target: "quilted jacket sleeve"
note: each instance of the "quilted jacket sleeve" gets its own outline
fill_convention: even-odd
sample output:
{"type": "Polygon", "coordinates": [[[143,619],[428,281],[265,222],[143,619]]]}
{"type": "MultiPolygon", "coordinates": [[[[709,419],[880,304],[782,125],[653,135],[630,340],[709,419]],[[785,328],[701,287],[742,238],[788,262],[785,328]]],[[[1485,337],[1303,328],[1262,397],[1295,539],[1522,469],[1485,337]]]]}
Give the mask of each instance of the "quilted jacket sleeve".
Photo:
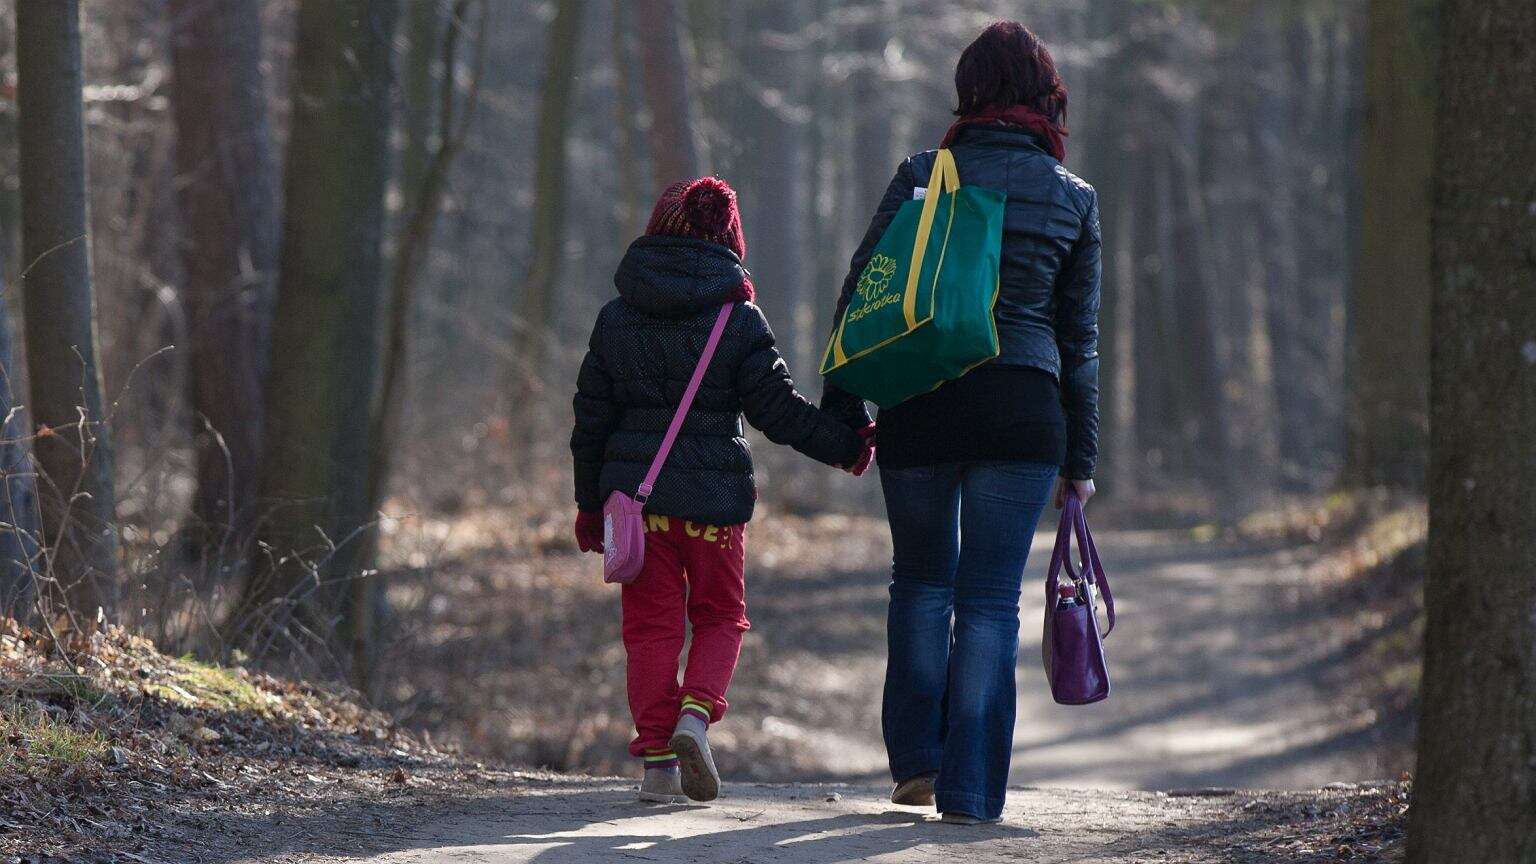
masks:
{"type": "MultiPolygon", "coordinates": [[[[840,320],[851,299],[860,275],[867,264],[875,247],[904,202],[911,199],[916,185],[913,160],[909,158],[901,163],[879,204],[866,232],[853,256],[838,299],[833,319],[834,323],[840,320]]],[[[862,399],[827,382],[820,404],[823,409],[851,427],[862,428],[868,424],[871,418],[862,399]]]]}
{"type": "Polygon", "coordinates": [[[574,465],[575,497],[579,509],[583,511],[597,511],[601,509],[599,481],[608,439],[619,423],[622,411],[614,398],[613,381],[597,347],[603,327],[603,315],[600,314],[589,342],[589,347],[578,373],[577,390],[573,403],[575,423],[570,442],[574,465]]]}
{"type": "Polygon", "coordinates": [[[772,332],[760,309],[752,304],[743,304],[746,348],[736,372],[736,388],[747,421],[760,430],[774,443],[789,446],[811,458],[832,466],[843,467],[854,463],[862,448],[862,441],[850,427],[810,403],[796,390],[786,363],[777,350],[772,332]]]}
{"type": "Polygon", "coordinates": [[[1087,187],[1087,212],[1081,232],[1057,281],[1056,294],[1055,332],[1061,359],[1061,392],[1067,427],[1067,457],[1061,474],[1068,479],[1092,479],[1098,451],[1099,355],[1098,351],[1101,267],[1101,236],[1097,194],[1087,187]]]}

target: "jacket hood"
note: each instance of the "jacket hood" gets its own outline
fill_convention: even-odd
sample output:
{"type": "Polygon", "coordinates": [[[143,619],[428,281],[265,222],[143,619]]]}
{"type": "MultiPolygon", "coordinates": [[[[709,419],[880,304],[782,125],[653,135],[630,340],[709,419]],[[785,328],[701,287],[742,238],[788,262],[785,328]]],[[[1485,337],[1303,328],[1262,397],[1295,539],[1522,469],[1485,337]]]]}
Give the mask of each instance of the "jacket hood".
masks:
{"type": "Polygon", "coordinates": [[[738,257],[723,245],[699,239],[661,235],[640,237],[630,245],[619,265],[614,278],[619,295],[629,304],[646,313],[668,317],[680,317],[731,301],[749,299],[748,274],[738,257]]]}

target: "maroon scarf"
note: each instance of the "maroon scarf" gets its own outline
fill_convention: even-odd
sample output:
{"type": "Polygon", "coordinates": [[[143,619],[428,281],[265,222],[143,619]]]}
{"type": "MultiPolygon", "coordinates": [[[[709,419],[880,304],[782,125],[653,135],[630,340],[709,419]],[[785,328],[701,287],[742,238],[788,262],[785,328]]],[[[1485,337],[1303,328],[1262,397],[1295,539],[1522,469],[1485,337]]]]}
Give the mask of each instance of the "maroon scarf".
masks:
{"type": "Polygon", "coordinates": [[[1001,123],[1025,128],[1037,134],[1045,140],[1048,152],[1060,162],[1064,162],[1066,157],[1065,137],[1069,134],[1063,125],[1023,105],[990,108],[958,118],[950,128],[939,146],[945,148],[951,146],[961,129],[971,125],[995,125],[1001,123]]]}

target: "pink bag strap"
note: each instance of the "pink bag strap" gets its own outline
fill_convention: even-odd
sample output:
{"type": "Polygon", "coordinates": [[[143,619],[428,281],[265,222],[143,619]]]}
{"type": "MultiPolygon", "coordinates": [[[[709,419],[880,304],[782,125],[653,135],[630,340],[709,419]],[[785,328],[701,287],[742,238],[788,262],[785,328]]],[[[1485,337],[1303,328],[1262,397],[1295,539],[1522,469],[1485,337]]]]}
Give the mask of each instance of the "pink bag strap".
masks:
{"type": "Polygon", "coordinates": [[[643,505],[647,501],[662,468],[674,444],[701,384],[708,366],[721,340],[735,303],[728,303],[722,306],[681,401],[673,416],[662,443],[638,489],[635,501],[643,505]]]}

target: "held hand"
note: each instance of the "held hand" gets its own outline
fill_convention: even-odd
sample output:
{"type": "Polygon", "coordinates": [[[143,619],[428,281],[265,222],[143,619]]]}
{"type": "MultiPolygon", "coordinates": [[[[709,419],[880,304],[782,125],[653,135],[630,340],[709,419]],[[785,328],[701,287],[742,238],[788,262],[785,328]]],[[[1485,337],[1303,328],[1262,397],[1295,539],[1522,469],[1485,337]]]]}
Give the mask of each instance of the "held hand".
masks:
{"type": "Polygon", "coordinates": [[[593,552],[604,553],[603,536],[603,518],[601,513],[595,512],[579,511],[577,515],[574,529],[578,547],[582,553],[593,552]]]}
{"type": "Polygon", "coordinates": [[[1066,502],[1068,485],[1069,483],[1084,507],[1095,493],[1095,485],[1093,479],[1081,480],[1069,480],[1058,476],[1053,493],[1053,502],[1056,509],[1063,509],[1066,502]]]}
{"type": "Polygon", "coordinates": [[[857,460],[851,465],[845,466],[844,470],[856,477],[861,477],[868,469],[874,460],[875,452],[875,431],[876,427],[874,423],[870,423],[857,431],[863,442],[863,447],[857,460]]]}

